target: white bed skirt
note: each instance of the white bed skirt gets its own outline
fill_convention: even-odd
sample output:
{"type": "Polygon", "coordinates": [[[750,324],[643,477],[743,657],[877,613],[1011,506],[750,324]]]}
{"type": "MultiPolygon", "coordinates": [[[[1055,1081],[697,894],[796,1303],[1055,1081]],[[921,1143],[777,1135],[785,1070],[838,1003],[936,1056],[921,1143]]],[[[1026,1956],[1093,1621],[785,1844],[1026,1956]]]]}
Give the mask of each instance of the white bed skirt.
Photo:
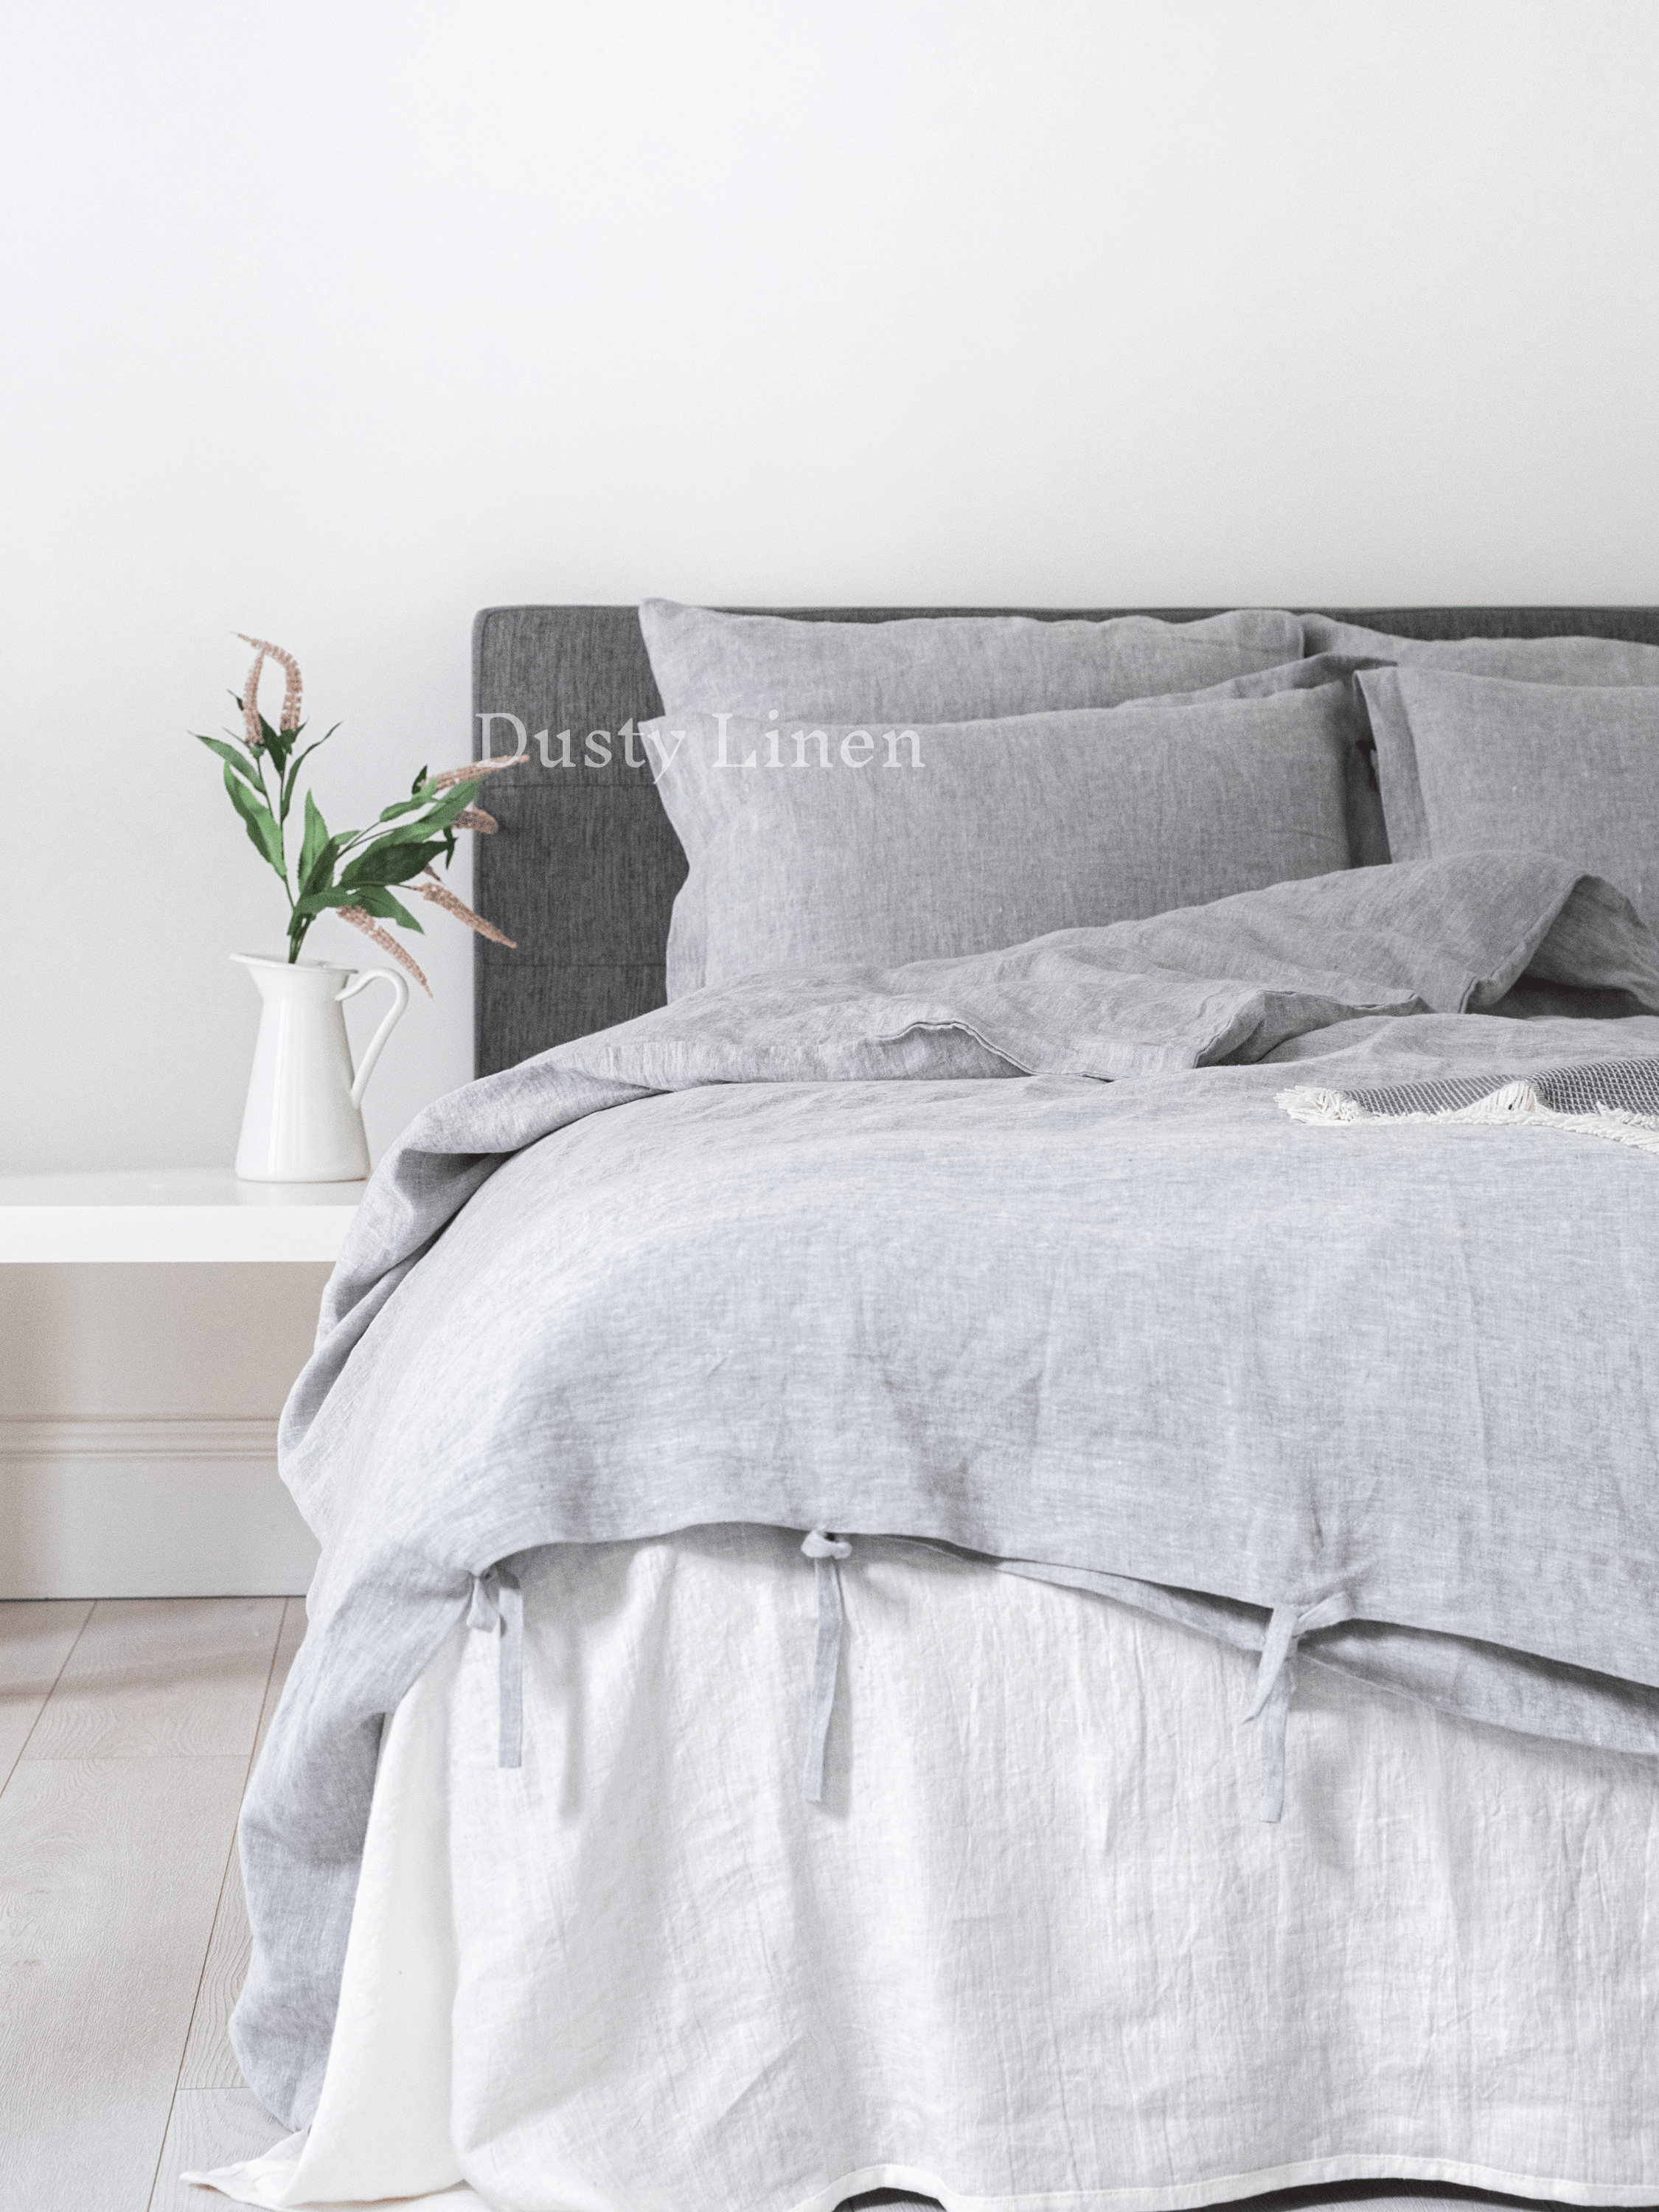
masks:
{"type": "Polygon", "coordinates": [[[804,1803],[799,1781],[815,1628],[814,1574],[789,1533],[747,1528],[538,1554],[526,1574],[525,1764],[498,1768],[495,1640],[459,1628],[392,1720],[382,1756],[336,2036],[315,2124],[259,2161],[202,2179],[248,2203],[319,2206],[403,2197],[513,2212],[822,2212],[882,2186],[935,2196],[951,2212],[1170,2212],[1295,2185],[1391,2177],[1598,2205],[1659,2199],[1659,1772],[1647,1762],[1510,1735],[1304,1666],[1290,1723],[1285,1819],[1261,1824],[1249,1656],[1119,1605],[896,1541],[860,1540],[842,1573],[847,1621],[823,1805],[804,1803]]]}

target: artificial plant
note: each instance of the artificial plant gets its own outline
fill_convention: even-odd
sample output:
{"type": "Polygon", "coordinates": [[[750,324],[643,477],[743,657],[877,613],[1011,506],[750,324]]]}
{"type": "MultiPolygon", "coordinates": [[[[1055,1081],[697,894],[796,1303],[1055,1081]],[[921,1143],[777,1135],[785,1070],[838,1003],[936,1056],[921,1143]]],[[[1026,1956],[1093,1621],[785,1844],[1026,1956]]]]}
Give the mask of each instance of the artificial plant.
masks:
{"type": "Polygon", "coordinates": [[[313,921],[331,908],[405,968],[430,995],[430,988],[418,965],[384,924],[421,933],[422,925],[393,893],[392,886],[412,887],[422,897],[493,942],[511,947],[514,942],[465,904],[437,878],[434,864],[453,860],[458,830],[493,834],[499,825],[476,801],[481,779],[512,763],[506,760],[480,762],[430,775],[424,766],[416,775],[408,797],[394,802],[367,829],[331,832],[312,789],[305,789],[298,852],[289,860],[289,830],[301,766],[340,726],[301,747],[301,674],[295,656],[278,646],[238,633],[257,653],[242,695],[233,695],[245,725],[240,740],[191,733],[222,759],[226,790],[256,850],[277,874],[289,901],[288,959],[295,963],[313,921]],[[258,685],[266,659],[281,665],[287,678],[278,724],[273,727],[258,709],[258,685]]]}

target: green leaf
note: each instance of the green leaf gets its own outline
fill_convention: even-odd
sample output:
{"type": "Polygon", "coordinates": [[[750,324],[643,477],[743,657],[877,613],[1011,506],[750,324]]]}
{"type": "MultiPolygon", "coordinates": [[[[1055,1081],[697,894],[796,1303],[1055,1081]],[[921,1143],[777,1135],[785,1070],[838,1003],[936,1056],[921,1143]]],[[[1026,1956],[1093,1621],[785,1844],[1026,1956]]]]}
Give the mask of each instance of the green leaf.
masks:
{"type": "Polygon", "coordinates": [[[295,733],[283,732],[271,726],[261,712],[258,718],[264,746],[276,765],[280,774],[285,768],[295,741],[295,733]]]}
{"type": "Polygon", "coordinates": [[[265,794],[264,787],[254,761],[245,747],[198,733],[191,733],[195,737],[252,785],[263,799],[265,794]]]}
{"type": "Polygon", "coordinates": [[[258,799],[227,764],[223,771],[226,788],[234,807],[243,819],[250,839],[258,852],[284,878],[282,837],[269,805],[262,795],[258,799]]]}
{"type": "Polygon", "coordinates": [[[357,907],[377,918],[394,921],[419,933],[422,926],[384,886],[373,884],[355,886],[340,884],[325,890],[306,894],[296,902],[290,921],[290,933],[295,924],[307,924],[319,914],[331,908],[357,907]]]}
{"type": "Polygon", "coordinates": [[[417,795],[396,803],[382,811],[378,818],[382,822],[389,821],[416,811],[428,802],[417,795]]]}
{"type": "Polygon", "coordinates": [[[306,894],[296,900],[290,921],[308,921],[328,908],[360,903],[358,893],[355,889],[341,885],[335,886],[306,894]]]}
{"type": "Polygon", "coordinates": [[[422,769],[417,773],[410,787],[411,795],[418,794],[428,775],[428,768],[423,764],[422,769]]]}
{"type": "Polygon", "coordinates": [[[305,798],[303,837],[299,862],[299,883],[302,890],[312,887],[316,864],[330,841],[325,822],[311,793],[307,792],[305,798]]]}
{"type": "Polygon", "coordinates": [[[369,886],[363,889],[354,902],[377,919],[390,920],[406,928],[423,934],[422,924],[384,886],[369,886]]]}
{"type": "Polygon", "coordinates": [[[404,882],[424,869],[442,849],[442,841],[380,840],[351,860],[342,872],[341,883],[349,885],[382,884],[404,882]]]}
{"type": "Polygon", "coordinates": [[[428,837],[440,836],[477,798],[480,786],[474,781],[453,787],[440,795],[425,817],[407,825],[410,829],[428,837]]]}
{"type": "Polygon", "coordinates": [[[287,819],[300,767],[307,757],[326,741],[326,736],[299,751],[292,759],[283,779],[282,788],[281,817],[283,821],[287,819]]]}
{"type": "Polygon", "coordinates": [[[377,838],[369,848],[388,842],[404,842],[441,836],[447,828],[471,801],[478,787],[471,783],[440,793],[418,795],[386,807],[378,818],[382,823],[398,821],[401,826],[383,838],[377,838]]]}
{"type": "Polygon", "coordinates": [[[301,896],[331,886],[335,867],[342,853],[349,843],[349,833],[342,833],[331,837],[317,853],[308,866],[302,868],[297,884],[297,895],[301,896]]]}
{"type": "Polygon", "coordinates": [[[459,786],[428,799],[414,799],[390,806],[379,818],[383,822],[400,818],[401,827],[364,849],[368,853],[387,842],[403,842],[441,837],[473,799],[478,787],[475,782],[459,786]],[[422,807],[428,807],[430,811],[420,815],[422,807]]]}

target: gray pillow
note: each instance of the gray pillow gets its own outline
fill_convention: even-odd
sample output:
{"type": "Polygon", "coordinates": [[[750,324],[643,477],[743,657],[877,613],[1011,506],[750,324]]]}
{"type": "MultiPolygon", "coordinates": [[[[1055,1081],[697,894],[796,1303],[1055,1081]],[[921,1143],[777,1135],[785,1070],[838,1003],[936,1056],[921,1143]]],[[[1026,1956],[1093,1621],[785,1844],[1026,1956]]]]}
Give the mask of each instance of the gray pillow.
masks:
{"type": "Polygon", "coordinates": [[[865,623],[731,614],[654,599],[642,603],[639,619],[666,715],[678,717],[702,711],[855,724],[873,721],[926,725],[1116,704],[1129,699],[1192,690],[1301,658],[1304,649],[1299,618],[1283,611],[1245,610],[1179,625],[1142,615],[1096,620],[979,616],[908,618],[865,623]]]}
{"type": "Polygon", "coordinates": [[[1426,665],[1468,674],[1542,684],[1594,686],[1659,686],[1659,647],[1588,636],[1418,640],[1395,636],[1310,612],[1301,617],[1309,653],[1335,653],[1380,661],[1426,665]]]}
{"type": "Polygon", "coordinates": [[[1359,676],[1374,731],[1389,843],[1395,860],[1411,860],[1486,848],[1528,848],[1553,854],[1613,883],[1631,899],[1649,927],[1659,930],[1659,689],[1631,685],[1592,687],[1491,678],[1414,665],[1374,670],[1359,676]]]}
{"type": "Polygon", "coordinates": [[[1382,665],[1377,659],[1322,652],[1266,672],[1234,678],[1200,690],[1165,696],[1158,703],[1168,706],[1226,697],[1256,697],[1294,689],[1310,690],[1340,681],[1344,687],[1342,702],[1332,710],[1346,716],[1348,742],[1346,756],[1346,806],[1350,864],[1355,866],[1381,866],[1391,859],[1375,761],[1375,743],[1365,702],[1352,678],[1360,671],[1382,665]]]}
{"type": "Polygon", "coordinates": [[[864,726],[693,714],[650,726],[663,801],[691,865],[674,908],[668,947],[668,997],[753,972],[858,963],[883,966],[1004,947],[1061,928],[1137,918],[1350,865],[1347,785],[1355,718],[1348,683],[1315,688],[925,726],[872,720],[864,726]]]}

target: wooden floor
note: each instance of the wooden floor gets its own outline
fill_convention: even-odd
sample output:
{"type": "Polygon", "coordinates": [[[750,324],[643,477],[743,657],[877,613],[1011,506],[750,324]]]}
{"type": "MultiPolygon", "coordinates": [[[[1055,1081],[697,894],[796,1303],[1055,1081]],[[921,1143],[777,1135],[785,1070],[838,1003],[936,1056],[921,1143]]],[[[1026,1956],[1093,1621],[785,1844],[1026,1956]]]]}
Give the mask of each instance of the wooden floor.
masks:
{"type": "Polygon", "coordinates": [[[226,2019],[245,1973],[249,1941],[233,1837],[246,1778],[305,1625],[298,1598],[0,1602],[0,2212],[222,2212],[228,2200],[178,2182],[179,2170],[221,2164],[266,2148],[284,2132],[244,2087],[226,2037],[226,2019]]]}

